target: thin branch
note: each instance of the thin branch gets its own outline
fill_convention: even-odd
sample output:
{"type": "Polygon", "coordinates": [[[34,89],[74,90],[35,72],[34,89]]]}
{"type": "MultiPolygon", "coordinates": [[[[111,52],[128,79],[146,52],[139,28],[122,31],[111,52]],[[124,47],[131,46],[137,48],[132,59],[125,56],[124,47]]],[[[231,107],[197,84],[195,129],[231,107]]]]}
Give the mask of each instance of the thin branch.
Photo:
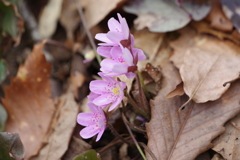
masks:
{"type": "Polygon", "coordinates": [[[92,37],[92,35],[87,25],[86,20],[84,16],[82,8],[78,0],[74,0],[76,4],[78,7],[78,11],[82,21],[82,23],[84,27],[89,40],[91,45],[93,49],[96,54],[96,58],[97,58],[99,65],[101,62],[101,58],[99,54],[97,54],[97,48],[92,37]]]}

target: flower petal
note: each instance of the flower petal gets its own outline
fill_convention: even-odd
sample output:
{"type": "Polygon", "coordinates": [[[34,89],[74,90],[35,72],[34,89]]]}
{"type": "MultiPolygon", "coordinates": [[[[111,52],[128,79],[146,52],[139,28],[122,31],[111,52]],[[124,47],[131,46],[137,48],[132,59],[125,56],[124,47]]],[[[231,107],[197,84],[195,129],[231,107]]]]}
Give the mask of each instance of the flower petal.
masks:
{"type": "Polygon", "coordinates": [[[112,69],[112,73],[113,72],[120,74],[124,74],[128,72],[128,65],[123,63],[118,63],[114,65],[112,69]]]}
{"type": "Polygon", "coordinates": [[[105,127],[103,130],[102,128],[98,134],[97,139],[96,137],[96,142],[98,142],[102,136],[105,130],[105,127]]]}
{"type": "Polygon", "coordinates": [[[118,32],[109,31],[106,36],[109,40],[113,42],[118,44],[122,39],[123,41],[123,38],[122,33],[118,32]]]}
{"type": "Polygon", "coordinates": [[[123,98],[124,97],[121,97],[117,98],[115,102],[112,103],[108,111],[111,111],[117,107],[121,102],[123,98]]]}
{"type": "Polygon", "coordinates": [[[80,135],[82,138],[87,139],[92,137],[97,134],[98,134],[99,130],[100,129],[96,128],[92,125],[93,126],[86,127],[80,131],[80,135]]]}
{"type": "Polygon", "coordinates": [[[102,80],[95,80],[90,82],[90,86],[89,87],[91,91],[97,94],[104,94],[108,92],[107,90],[109,89],[108,84],[110,83],[102,80]]]}
{"type": "Polygon", "coordinates": [[[138,61],[140,61],[146,59],[146,57],[144,53],[141,49],[134,48],[132,49],[134,57],[136,57],[136,54],[138,54],[138,61]]]}
{"type": "Polygon", "coordinates": [[[91,113],[79,113],[77,117],[77,120],[78,124],[82,125],[83,126],[89,126],[94,124],[96,123],[90,120],[92,119],[94,115],[91,113]]]}
{"type": "Polygon", "coordinates": [[[105,47],[101,46],[97,48],[97,53],[102,56],[104,57],[111,58],[110,52],[112,48],[113,47],[105,47]]]}
{"type": "Polygon", "coordinates": [[[136,75],[136,74],[132,72],[129,72],[125,74],[128,79],[131,79],[135,77],[136,75]]]}
{"type": "Polygon", "coordinates": [[[121,31],[121,26],[119,22],[114,18],[110,18],[108,21],[108,26],[110,31],[114,31],[117,32],[121,31]]]}
{"type": "Polygon", "coordinates": [[[129,49],[122,47],[123,55],[123,57],[126,63],[130,66],[134,65],[133,64],[133,57],[130,51],[129,50],[129,49]]]}
{"type": "Polygon", "coordinates": [[[95,39],[99,40],[106,43],[112,43],[112,41],[111,41],[107,38],[107,34],[105,33],[98,33],[97,35],[96,33],[95,39]]]}
{"type": "Polygon", "coordinates": [[[122,29],[122,35],[123,39],[129,39],[129,33],[130,33],[128,25],[125,18],[121,18],[123,19],[120,21],[122,29]]]}
{"type": "Polygon", "coordinates": [[[100,64],[101,67],[100,70],[101,71],[104,73],[108,73],[112,72],[112,69],[113,67],[117,62],[113,60],[109,59],[106,59],[102,60],[102,62],[100,64]]]}
{"type": "Polygon", "coordinates": [[[97,109],[100,107],[96,106],[93,102],[88,102],[87,104],[90,109],[92,112],[92,113],[96,113],[100,110],[97,109]]]}
{"type": "Polygon", "coordinates": [[[99,106],[105,105],[113,102],[115,99],[113,97],[112,98],[110,94],[104,94],[100,96],[93,101],[93,103],[99,106]]]}

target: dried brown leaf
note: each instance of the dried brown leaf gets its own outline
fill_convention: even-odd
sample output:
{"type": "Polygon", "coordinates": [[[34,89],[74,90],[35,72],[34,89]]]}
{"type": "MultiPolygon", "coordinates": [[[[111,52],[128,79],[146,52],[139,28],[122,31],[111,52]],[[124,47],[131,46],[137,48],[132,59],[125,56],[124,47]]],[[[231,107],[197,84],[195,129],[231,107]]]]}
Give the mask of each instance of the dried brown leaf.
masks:
{"type": "Polygon", "coordinates": [[[240,124],[240,115],[237,116],[231,120],[225,125],[226,129],[224,133],[219,137],[213,141],[214,146],[213,149],[224,157],[224,159],[229,160],[238,160],[240,157],[240,138],[239,140],[240,134],[240,127],[236,128],[235,125],[239,126],[240,124]]]}
{"type": "Polygon", "coordinates": [[[213,1],[213,5],[211,10],[207,17],[206,18],[211,24],[210,23],[211,27],[212,27],[219,30],[226,31],[231,31],[233,29],[233,25],[230,20],[226,17],[222,10],[221,3],[220,5],[220,0],[211,0],[213,1]]]}
{"type": "Polygon", "coordinates": [[[175,89],[166,95],[166,98],[172,98],[176,96],[181,96],[185,93],[183,88],[183,84],[181,81],[181,83],[177,85],[175,89]]]}
{"type": "Polygon", "coordinates": [[[80,0],[80,4],[82,4],[84,9],[85,9],[85,12],[84,12],[88,27],[91,28],[97,24],[103,19],[104,19],[106,15],[110,13],[112,10],[116,8],[119,3],[123,3],[127,0],[98,0],[97,2],[94,0],[80,0]],[[81,2],[82,1],[84,2],[81,2]]]}
{"type": "Polygon", "coordinates": [[[188,36],[188,29],[185,29],[182,36],[177,40],[171,43],[171,44],[175,50],[174,54],[174,58],[171,58],[176,65],[180,70],[181,77],[183,81],[184,85],[184,90],[187,95],[196,102],[199,103],[206,102],[210,100],[216,100],[228,89],[230,85],[223,86],[224,83],[233,79],[237,78],[239,74],[240,62],[240,48],[236,45],[228,41],[221,41],[215,38],[208,36],[199,35],[193,36],[188,36]]]}
{"type": "MultiPolygon", "coordinates": [[[[223,124],[229,119],[233,117],[240,112],[239,96],[240,94],[240,82],[236,83],[230,88],[228,92],[223,95],[221,99],[213,102],[209,102],[202,104],[197,104],[193,102],[188,105],[186,110],[185,110],[180,113],[178,111],[179,105],[184,102],[186,97],[176,97],[169,99],[165,99],[165,94],[172,90],[176,83],[170,74],[172,74],[169,70],[173,68],[173,66],[167,65],[168,70],[169,71],[163,69],[163,88],[159,92],[154,101],[152,101],[151,109],[152,117],[150,122],[146,126],[148,138],[148,146],[159,160],[191,160],[197,157],[197,155],[207,150],[212,147],[211,141],[224,131],[223,124]]],[[[152,158],[147,154],[148,159],[152,158]]]]}
{"type": "Polygon", "coordinates": [[[198,32],[201,33],[211,34],[211,35],[215,36],[221,40],[228,39],[232,41],[237,44],[240,44],[239,39],[240,38],[235,38],[237,37],[233,35],[228,33],[224,32],[211,28],[209,24],[207,22],[203,21],[195,22],[194,21],[190,23],[192,27],[193,26],[196,30],[197,29],[198,32]]]}
{"type": "Polygon", "coordinates": [[[31,55],[29,55],[24,65],[20,66],[16,77],[12,78],[10,86],[5,86],[4,89],[5,96],[2,100],[3,104],[7,111],[9,115],[6,126],[6,132],[16,132],[20,134],[26,152],[25,159],[37,154],[39,150],[42,146],[50,125],[55,108],[53,102],[51,98],[51,89],[49,77],[50,77],[51,68],[50,64],[46,61],[42,51],[44,43],[35,46],[31,55]]]}

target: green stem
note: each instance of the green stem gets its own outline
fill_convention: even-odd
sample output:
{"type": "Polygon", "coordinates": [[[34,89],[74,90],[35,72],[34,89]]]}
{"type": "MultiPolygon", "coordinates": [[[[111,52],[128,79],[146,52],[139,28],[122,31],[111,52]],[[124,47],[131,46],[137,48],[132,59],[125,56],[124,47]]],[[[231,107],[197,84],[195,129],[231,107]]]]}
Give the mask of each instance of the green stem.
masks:
{"type": "Polygon", "coordinates": [[[148,91],[147,90],[143,80],[142,74],[139,72],[136,73],[138,74],[141,86],[142,87],[145,94],[148,99],[151,99],[151,97],[148,91]]]}
{"type": "Polygon", "coordinates": [[[145,155],[142,150],[135,138],[130,128],[126,123],[123,118],[123,121],[127,129],[130,134],[130,135],[132,138],[139,152],[144,160],[147,160],[145,155]]]}
{"type": "Polygon", "coordinates": [[[148,120],[150,120],[149,116],[139,108],[135,102],[127,92],[125,90],[125,94],[128,99],[130,104],[134,107],[134,110],[135,108],[137,112],[143,116],[148,120]]]}

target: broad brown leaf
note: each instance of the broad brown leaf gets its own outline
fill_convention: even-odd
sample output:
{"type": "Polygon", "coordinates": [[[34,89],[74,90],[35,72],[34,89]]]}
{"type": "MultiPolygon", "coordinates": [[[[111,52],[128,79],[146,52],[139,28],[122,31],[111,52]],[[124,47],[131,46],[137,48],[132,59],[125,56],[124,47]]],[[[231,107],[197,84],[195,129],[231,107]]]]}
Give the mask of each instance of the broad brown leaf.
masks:
{"type": "Polygon", "coordinates": [[[208,36],[198,35],[194,35],[190,29],[186,28],[182,33],[182,36],[177,40],[171,43],[171,44],[175,50],[174,55],[171,59],[172,59],[174,63],[180,70],[180,74],[184,84],[184,90],[187,95],[197,103],[201,103],[218,99],[229,87],[231,85],[223,86],[224,83],[233,79],[237,78],[239,74],[240,62],[240,47],[228,41],[221,41],[215,38],[208,36]],[[189,31],[191,34],[187,35],[189,31]]]}
{"type": "Polygon", "coordinates": [[[26,153],[25,158],[26,160],[30,157],[37,154],[39,150],[42,146],[46,135],[48,131],[49,127],[55,108],[53,102],[51,98],[50,83],[49,79],[51,68],[50,64],[46,61],[44,55],[42,54],[42,50],[44,43],[37,45],[35,45],[32,53],[27,59],[24,65],[19,68],[18,72],[16,77],[12,78],[10,86],[5,86],[4,89],[5,96],[2,100],[3,104],[7,111],[9,115],[6,125],[6,131],[14,133],[15,132],[19,133],[22,141],[25,148],[26,153]]]}
{"type": "MultiPolygon", "coordinates": [[[[164,78],[162,83],[163,87],[159,92],[154,101],[152,101],[151,108],[152,117],[150,122],[146,126],[148,138],[148,146],[153,153],[154,153],[158,160],[192,160],[197,157],[197,155],[207,150],[212,147],[211,141],[217,136],[224,131],[223,124],[229,119],[239,113],[240,109],[239,99],[240,93],[240,82],[236,83],[230,88],[228,92],[223,95],[221,99],[213,102],[209,102],[202,104],[197,104],[193,102],[187,105],[185,110],[180,113],[178,111],[179,105],[185,101],[186,97],[185,96],[166,99],[165,95],[171,91],[176,84],[169,71],[174,66],[167,65],[168,71],[163,68],[163,76],[164,78]]],[[[147,154],[148,159],[152,158],[147,154]]]]}
{"type": "Polygon", "coordinates": [[[67,92],[60,97],[60,101],[51,127],[51,131],[50,135],[48,139],[48,143],[44,146],[36,157],[31,158],[31,160],[41,160],[45,159],[54,160],[61,159],[61,158],[64,154],[68,148],[68,145],[72,135],[74,128],[76,125],[76,118],[79,111],[79,107],[74,98],[75,89],[76,89],[82,85],[85,79],[85,77],[81,74],[79,73],[71,77],[70,81],[69,79],[69,84],[67,92]],[[75,83],[78,78],[78,84],[75,83]]]}
{"type": "Polygon", "coordinates": [[[229,160],[239,160],[240,158],[240,138],[239,140],[240,134],[240,130],[232,126],[235,125],[239,126],[240,124],[240,114],[233,119],[228,122],[225,126],[226,127],[226,131],[219,137],[213,141],[214,146],[213,149],[224,157],[224,159],[229,160]],[[231,124],[232,123],[234,124],[231,124]]]}

